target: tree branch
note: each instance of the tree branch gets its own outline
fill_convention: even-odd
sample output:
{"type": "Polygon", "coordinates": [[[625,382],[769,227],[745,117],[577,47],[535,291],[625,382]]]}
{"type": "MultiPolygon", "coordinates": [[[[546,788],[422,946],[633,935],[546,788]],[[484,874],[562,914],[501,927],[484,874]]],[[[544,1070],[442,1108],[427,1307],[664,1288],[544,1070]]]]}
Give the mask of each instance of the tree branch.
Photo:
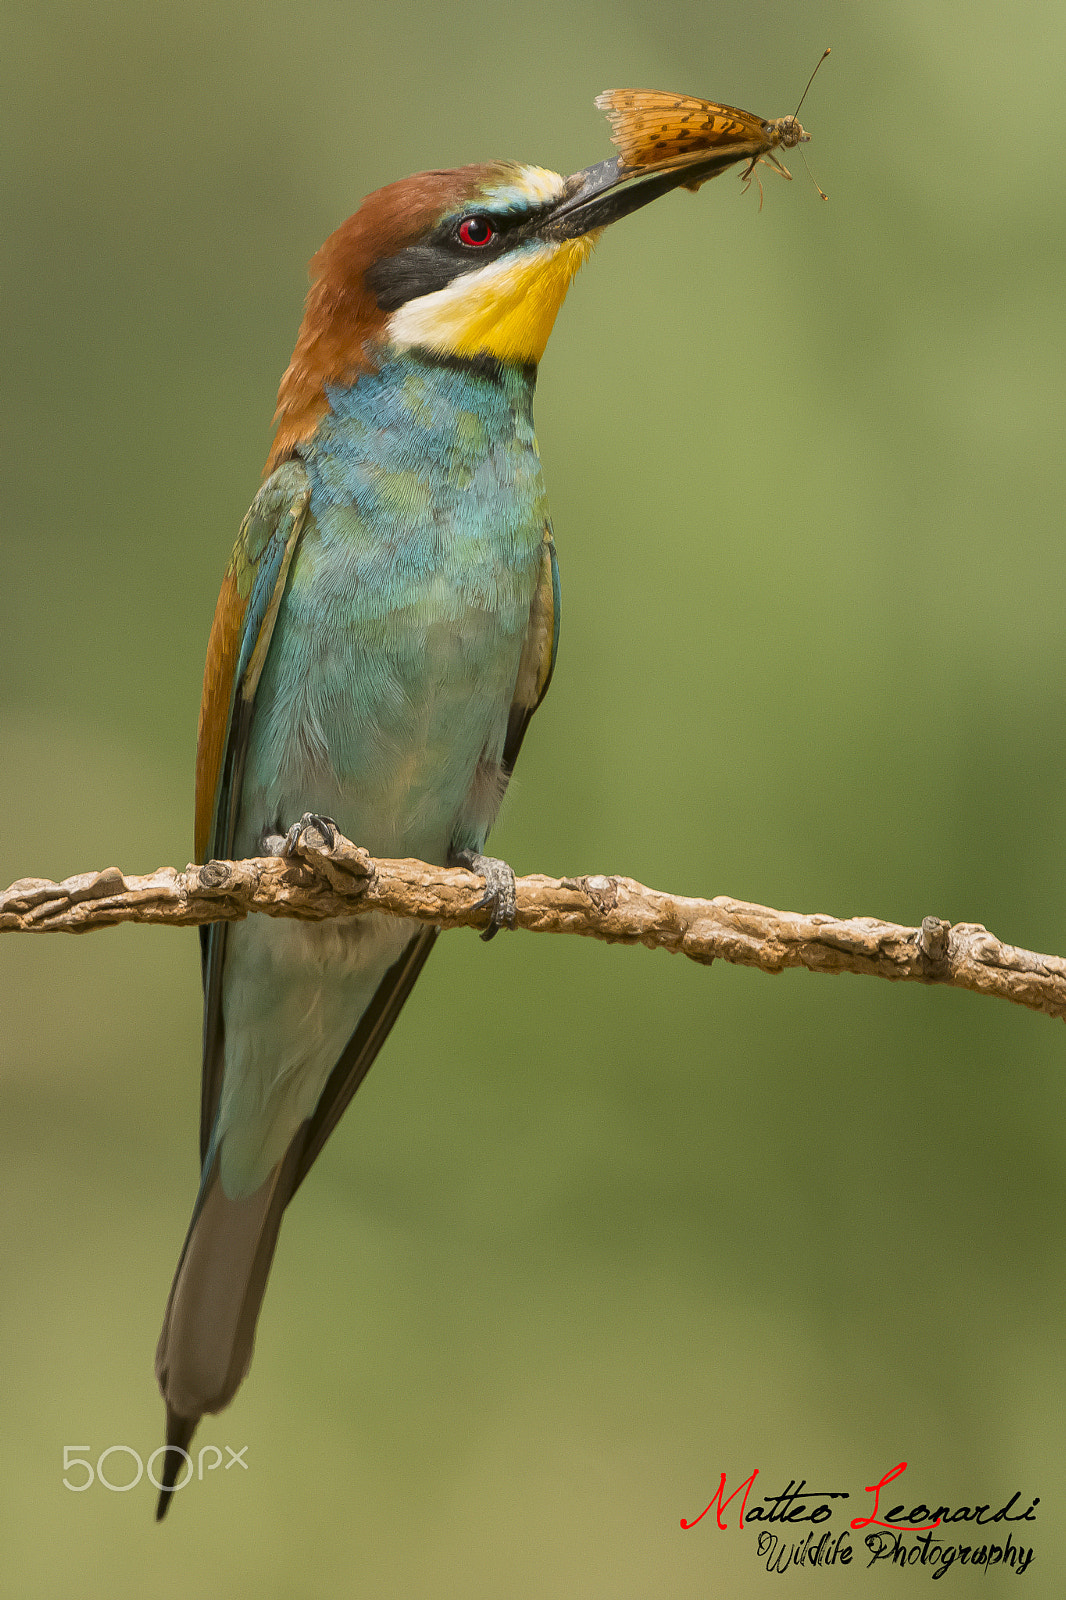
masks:
{"type": "MultiPolygon", "coordinates": [[[[937,983],[997,996],[1051,1016],[1066,1019],[1066,960],[1004,945],[981,926],[926,917],[919,929],[863,917],[841,920],[822,914],[787,913],[721,896],[708,900],[669,895],[616,875],[557,879],[533,875],[517,879],[517,926],[528,931],[566,933],[663,949],[709,965],[715,958],[775,974],[791,966],[824,973],[850,972],[898,981],[937,983]]],[[[125,877],[117,867],[75,876],[59,884],[39,879],[22,879],[0,894],[0,932],[85,932],[123,922],[189,925],[240,919],[252,912],[311,920],[382,912],[444,927],[485,926],[488,914],[478,906],[483,880],[466,870],[442,868],[411,860],[377,860],[339,835],[332,847],[318,848],[313,831],[294,856],[211,862],[179,871],[165,867],[145,877],[125,877]]]]}

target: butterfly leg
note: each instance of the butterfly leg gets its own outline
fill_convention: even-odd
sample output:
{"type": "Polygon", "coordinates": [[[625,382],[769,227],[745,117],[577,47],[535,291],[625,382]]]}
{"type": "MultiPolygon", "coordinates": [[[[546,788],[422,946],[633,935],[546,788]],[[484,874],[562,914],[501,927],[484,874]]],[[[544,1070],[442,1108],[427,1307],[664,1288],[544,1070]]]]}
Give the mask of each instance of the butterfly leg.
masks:
{"type": "Polygon", "coordinates": [[[768,152],[762,159],[773,168],[788,181],[792,181],[792,174],[772,152],[768,152]]]}
{"type": "MultiPolygon", "coordinates": [[[[756,167],[760,158],[753,158],[741,176],[743,186],[746,192],[750,185],[756,167]]],[[[763,207],[763,186],[760,178],[756,176],[755,180],[758,185],[760,198],[759,203],[759,212],[763,207]]]]}

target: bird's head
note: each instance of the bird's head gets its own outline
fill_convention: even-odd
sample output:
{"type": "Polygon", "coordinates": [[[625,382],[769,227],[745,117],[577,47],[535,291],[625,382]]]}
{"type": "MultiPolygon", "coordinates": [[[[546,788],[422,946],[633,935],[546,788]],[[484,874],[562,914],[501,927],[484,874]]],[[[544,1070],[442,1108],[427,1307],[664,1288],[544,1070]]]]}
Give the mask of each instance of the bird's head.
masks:
{"type": "Polygon", "coordinates": [[[324,244],[311,261],[312,284],[294,354],[279,388],[276,439],[266,470],[272,470],[309,436],[328,407],[326,386],[347,384],[377,367],[389,351],[417,350],[437,357],[483,359],[533,367],[539,362],[572,277],[587,258],[605,226],[694,177],[711,176],[726,162],[720,154],[702,157],[670,172],[635,173],[613,158],[568,177],[537,167],[499,162],[417,174],[376,191],[324,244]]]}

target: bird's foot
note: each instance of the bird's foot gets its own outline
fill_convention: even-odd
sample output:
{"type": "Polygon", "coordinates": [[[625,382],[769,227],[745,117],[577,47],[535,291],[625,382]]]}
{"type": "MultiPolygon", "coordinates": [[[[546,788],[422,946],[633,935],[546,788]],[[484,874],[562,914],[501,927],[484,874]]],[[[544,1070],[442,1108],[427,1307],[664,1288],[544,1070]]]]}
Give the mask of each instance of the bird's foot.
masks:
{"type": "Polygon", "coordinates": [[[338,893],[348,897],[364,892],[374,873],[374,863],[368,852],[345,838],[334,819],[317,813],[306,813],[283,834],[266,829],[260,837],[260,853],[303,863],[312,878],[323,879],[338,893]]]}
{"type": "Polygon", "coordinates": [[[261,854],[288,857],[328,853],[334,848],[339,832],[338,826],[331,818],[310,812],[305,814],[283,834],[267,829],[261,834],[259,845],[261,854]]]}
{"type": "Polygon", "coordinates": [[[516,900],[515,875],[512,868],[501,859],[483,855],[473,850],[463,849],[450,852],[450,864],[464,867],[483,878],[486,886],[483,894],[472,909],[491,908],[490,922],[480,936],[483,941],[489,941],[504,927],[514,930],[516,926],[516,900]]]}
{"type": "Polygon", "coordinates": [[[334,819],[320,814],[307,812],[289,828],[285,836],[282,854],[288,856],[303,854],[316,854],[327,853],[335,847],[340,830],[334,819]]]}

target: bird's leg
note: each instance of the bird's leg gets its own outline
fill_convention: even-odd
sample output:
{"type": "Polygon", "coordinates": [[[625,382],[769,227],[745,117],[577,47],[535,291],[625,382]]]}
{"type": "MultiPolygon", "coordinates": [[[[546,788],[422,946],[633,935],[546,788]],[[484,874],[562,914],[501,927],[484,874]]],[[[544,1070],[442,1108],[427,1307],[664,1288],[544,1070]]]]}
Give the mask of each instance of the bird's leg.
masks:
{"type": "Polygon", "coordinates": [[[449,853],[449,865],[464,867],[483,878],[486,886],[483,894],[472,909],[491,908],[490,922],[480,936],[483,941],[490,941],[504,926],[512,930],[516,927],[516,902],[515,875],[512,868],[503,860],[482,854],[472,849],[453,849],[449,853]]]}
{"type": "Polygon", "coordinates": [[[332,818],[310,812],[305,814],[282,835],[265,828],[260,838],[260,850],[262,854],[287,857],[327,853],[334,848],[339,830],[338,826],[332,818]]]}

